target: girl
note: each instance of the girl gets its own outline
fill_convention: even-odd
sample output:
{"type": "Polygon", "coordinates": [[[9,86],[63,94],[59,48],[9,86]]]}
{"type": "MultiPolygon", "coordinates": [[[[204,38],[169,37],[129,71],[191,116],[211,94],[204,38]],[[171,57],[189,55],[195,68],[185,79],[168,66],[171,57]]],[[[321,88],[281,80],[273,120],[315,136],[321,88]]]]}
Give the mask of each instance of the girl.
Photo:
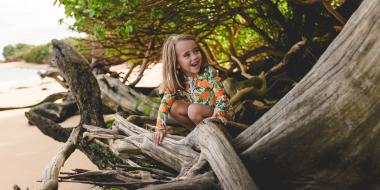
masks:
{"type": "Polygon", "coordinates": [[[168,38],[164,44],[162,52],[163,70],[163,82],[160,87],[160,92],[164,94],[159,109],[156,126],[156,132],[153,133],[153,139],[156,144],[160,144],[166,134],[165,129],[168,115],[183,126],[191,130],[204,119],[209,117],[218,118],[226,125],[227,120],[232,118],[233,114],[233,110],[225,93],[221,79],[209,65],[209,60],[206,54],[197,44],[192,36],[188,35],[173,35],[168,38]]]}

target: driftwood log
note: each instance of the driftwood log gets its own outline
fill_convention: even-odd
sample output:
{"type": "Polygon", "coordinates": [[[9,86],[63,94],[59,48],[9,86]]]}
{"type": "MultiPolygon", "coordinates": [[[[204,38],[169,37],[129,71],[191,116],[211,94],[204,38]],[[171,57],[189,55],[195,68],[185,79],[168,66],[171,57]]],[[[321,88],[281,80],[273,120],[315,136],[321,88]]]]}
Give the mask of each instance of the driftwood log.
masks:
{"type": "Polygon", "coordinates": [[[48,96],[46,98],[39,102],[31,105],[20,106],[6,107],[0,107],[0,111],[10,110],[15,109],[30,108],[35,107],[41,105],[45,103],[52,103],[57,100],[64,98],[69,93],[65,92],[58,92],[60,93],[55,93],[48,96]]]}
{"type": "Polygon", "coordinates": [[[259,120],[233,140],[234,145],[260,188],[268,189],[379,189],[379,166],[378,162],[379,150],[379,142],[377,138],[379,134],[380,120],[378,114],[380,110],[379,98],[380,94],[380,58],[380,1],[365,0],[352,16],[340,34],[332,43],[309,73],[293,89],[259,120]]]}
{"type": "MultiPolygon", "coordinates": [[[[220,189],[307,189],[380,189],[379,173],[380,167],[378,159],[380,153],[378,137],[380,132],[380,120],[378,114],[380,110],[380,2],[376,0],[364,0],[360,7],[348,21],[342,31],[318,61],[311,71],[292,90],[261,118],[235,138],[230,141],[218,121],[206,120],[201,123],[186,137],[169,135],[160,146],[153,145],[149,131],[131,123],[116,113],[113,129],[106,129],[98,124],[83,125],[83,130],[77,137],[87,142],[92,142],[108,150],[121,160],[122,164],[108,164],[112,170],[97,171],[101,179],[96,180],[92,171],[80,171],[60,178],[64,181],[80,182],[104,186],[116,186],[128,189],[144,188],[149,189],[206,189],[213,188],[220,189]],[[137,161],[144,159],[146,164],[137,161]]],[[[58,180],[57,175],[53,174],[43,180],[51,179],[58,180]]],[[[82,86],[88,88],[98,88],[96,84],[82,86]]],[[[80,96],[87,96],[78,91],[76,96],[80,102],[80,96]]],[[[92,106],[83,106],[81,111],[85,111],[92,106]]],[[[64,52],[65,46],[58,50],[64,52]]],[[[70,87],[76,83],[69,83],[70,87]]],[[[93,117],[102,117],[94,114],[93,117]]],[[[55,165],[62,163],[56,161],[55,165]]]]}

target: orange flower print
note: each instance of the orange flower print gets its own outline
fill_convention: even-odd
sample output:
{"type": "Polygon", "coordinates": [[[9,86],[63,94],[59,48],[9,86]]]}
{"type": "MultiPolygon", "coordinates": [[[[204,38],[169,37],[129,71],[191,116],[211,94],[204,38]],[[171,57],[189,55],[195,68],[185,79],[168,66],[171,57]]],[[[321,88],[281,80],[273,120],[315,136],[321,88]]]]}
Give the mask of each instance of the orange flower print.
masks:
{"type": "Polygon", "coordinates": [[[200,80],[196,80],[195,84],[194,82],[194,87],[199,87],[201,82],[200,80]]]}
{"type": "Polygon", "coordinates": [[[210,94],[210,92],[208,91],[206,91],[201,94],[203,95],[201,95],[203,100],[207,100],[209,98],[210,94]]]}
{"type": "Polygon", "coordinates": [[[221,89],[217,91],[215,95],[217,96],[215,97],[219,97],[223,95],[224,91],[224,89],[221,89]]]}
{"type": "Polygon", "coordinates": [[[221,77],[217,76],[216,78],[215,76],[215,80],[218,82],[220,82],[221,81],[221,77]]]}
{"type": "Polygon", "coordinates": [[[159,110],[162,112],[167,112],[167,107],[165,105],[161,105],[159,110]]]}
{"type": "Polygon", "coordinates": [[[216,101],[216,98],[215,97],[211,99],[210,104],[211,105],[215,105],[216,101]]]}
{"type": "Polygon", "coordinates": [[[173,98],[168,98],[167,101],[168,105],[172,105],[173,103],[173,98]]]}
{"type": "Polygon", "coordinates": [[[156,127],[161,128],[163,128],[162,124],[162,120],[161,119],[157,119],[156,126],[156,127]]]}
{"type": "Polygon", "coordinates": [[[208,82],[205,78],[203,81],[202,79],[201,86],[201,87],[205,87],[204,88],[208,87],[208,82]]]}

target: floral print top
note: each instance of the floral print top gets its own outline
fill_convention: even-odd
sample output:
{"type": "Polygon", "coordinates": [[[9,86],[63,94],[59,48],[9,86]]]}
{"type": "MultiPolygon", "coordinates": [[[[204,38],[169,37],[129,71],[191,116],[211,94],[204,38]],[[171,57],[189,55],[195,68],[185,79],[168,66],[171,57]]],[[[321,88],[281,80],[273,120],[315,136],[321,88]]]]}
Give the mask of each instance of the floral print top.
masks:
{"type": "Polygon", "coordinates": [[[206,105],[214,108],[214,112],[221,116],[225,116],[227,114],[233,116],[234,112],[230,103],[229,99],[225,93],[223,85],[220,78],[212,67],[207,66],[202,73],[194,74],[190,77],[186,77],[184,83],[185,90],[178,90],[177,93],[164,93],[158,112],[157,120],[156,125],[156,129],[160,130],[165,128],[169,112],[173,103],[174,103],[175,99],[180,99],[177,97],[182,97],[192,103],[196,103],[206,105]]]}

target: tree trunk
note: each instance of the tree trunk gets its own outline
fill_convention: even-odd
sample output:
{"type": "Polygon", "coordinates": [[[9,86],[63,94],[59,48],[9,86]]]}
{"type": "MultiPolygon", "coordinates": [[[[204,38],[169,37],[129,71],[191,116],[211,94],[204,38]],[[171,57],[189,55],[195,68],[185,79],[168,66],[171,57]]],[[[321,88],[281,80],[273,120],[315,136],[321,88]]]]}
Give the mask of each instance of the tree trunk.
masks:
{"type": "Polygon", "coordinates": [[[60,73],[64,78],[67,82],[76,100],[79,110],[81,114],[81,124],[93,124],[99,126],[105,127],[104,120],[102,114],[102,104],[100,94],[100,90],[96,79],[91,72],[89,64],[85,58],[74,50],[71,46],[66,46],[63,42],[56,40],[52,40],[54,57],[54,62],[59,69],[60,73]],[[87,86],[91,86],[91,88],[87,88],[87,86]]]}
{"type": "Polygon", "coordinates": [[[347,23],[340,35],[336,38],[307,76],[292,90],[268,112],[233,141],[244,162],[261,189],[379,189],[380,184],[378,180],[380,166],[378,160],[380,153],[380,144],[378,138],[380,134],[380,119],[378,115],[380,111],[380,105],[379,101],[380,89],[380,2],[376,0],[365,0],[347,23]]]}

